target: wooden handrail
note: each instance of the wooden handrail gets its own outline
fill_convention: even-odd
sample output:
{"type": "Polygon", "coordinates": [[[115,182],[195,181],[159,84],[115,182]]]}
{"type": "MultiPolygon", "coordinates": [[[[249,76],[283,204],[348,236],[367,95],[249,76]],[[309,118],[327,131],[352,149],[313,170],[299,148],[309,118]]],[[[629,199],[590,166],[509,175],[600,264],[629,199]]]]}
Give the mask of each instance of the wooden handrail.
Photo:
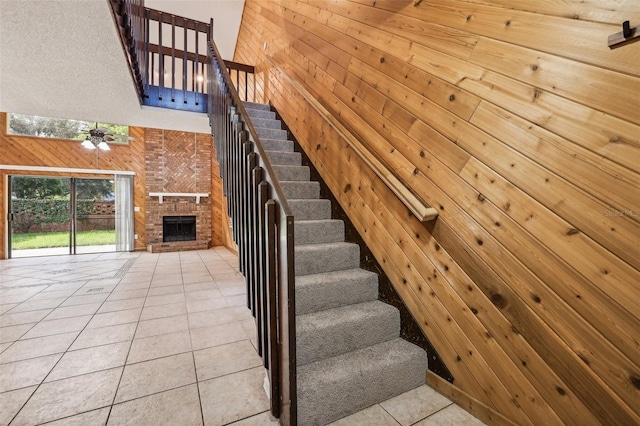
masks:
{"type": "Polygon", "coordinates": [[[267,55],[267,58],[272,64],[322,117],[344,140],[348,142],[353,151],[357,153],[362,160],[368,165],[393,193],[399,198],[418,220],[425,222],[433,220],[438,217],[438,212],[435,208],[431,207],[412,192],[401,180],[396,177],[394,173],[354,136],[352,132],[338,120],[314,97],[299,83],[290,77],[282,67],[271,57],[267,55]]]}

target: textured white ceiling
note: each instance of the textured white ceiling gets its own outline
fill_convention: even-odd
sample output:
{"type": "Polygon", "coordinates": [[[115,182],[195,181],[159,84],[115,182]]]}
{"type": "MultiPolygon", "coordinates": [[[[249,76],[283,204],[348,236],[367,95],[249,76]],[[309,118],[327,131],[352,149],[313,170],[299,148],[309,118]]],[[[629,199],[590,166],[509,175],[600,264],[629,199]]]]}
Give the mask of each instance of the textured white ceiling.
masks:
{"type": "MultiPolygon", "coordinates": [[[[107,0],[0,0],[0,111],[159,128],[203,132],[210,132],[207,115],[140,106],[107,0]]],[[[244,0],[147,0],[144,4],[148,7],[207,22],[214,17],[214,37],[224,59],[232,59],[244,4],[244,0]]]]}

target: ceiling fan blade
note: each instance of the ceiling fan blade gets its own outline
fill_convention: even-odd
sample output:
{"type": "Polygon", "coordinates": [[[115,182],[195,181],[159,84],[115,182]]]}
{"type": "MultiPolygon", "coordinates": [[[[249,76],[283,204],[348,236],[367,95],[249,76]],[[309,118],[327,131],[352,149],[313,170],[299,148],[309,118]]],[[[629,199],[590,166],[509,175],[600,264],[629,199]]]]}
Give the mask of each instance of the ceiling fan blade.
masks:
{"type": "Polygon", "coordinates": [[[95,127],[97,128],[95,130],[105,133],[111,132],[109,131],[111,130],[104,127],[95,127]]]}

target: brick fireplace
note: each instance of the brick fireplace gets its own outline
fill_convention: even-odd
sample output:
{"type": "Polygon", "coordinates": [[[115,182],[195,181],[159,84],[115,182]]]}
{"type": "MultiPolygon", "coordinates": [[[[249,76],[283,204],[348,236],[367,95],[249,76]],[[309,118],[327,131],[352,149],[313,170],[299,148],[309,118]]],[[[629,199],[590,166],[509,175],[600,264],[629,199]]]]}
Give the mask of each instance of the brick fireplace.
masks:
{"type": "Polygon", "coordinates": [[[206,193],[211,194],[211,137],[208,135],[186,132],[155,129],[147,129],[145,150],[146,184],[146,230],[148,250],[153,252],[166,251],[177,251],[209,248],[211,244],[212,228],[212,198],[191,196],[187,195],[158,197],[149,195],[151,193],[176,193],[185,194],[206,193]],[[164,241],[163,217],[193,217],[195,221],[195,241],[164,241]]]}

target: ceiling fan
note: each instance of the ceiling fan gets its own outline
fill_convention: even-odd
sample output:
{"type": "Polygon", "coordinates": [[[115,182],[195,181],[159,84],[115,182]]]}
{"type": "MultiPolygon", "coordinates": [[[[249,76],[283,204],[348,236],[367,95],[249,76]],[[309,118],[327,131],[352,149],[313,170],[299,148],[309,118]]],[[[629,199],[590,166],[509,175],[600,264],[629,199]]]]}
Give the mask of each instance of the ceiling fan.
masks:
{"type": "Polygon", "coordinates": [[[104,127],[98,127],[97,122],[95,128],[83,130],[80,133],[87,135],[81,145],[85,148],[92,150],[97,148],[104,151],[109,151],[110,148],[107,142],[113,141],[116,142],[120,142],[126,140],[135,140],[135,138],[125,135],[121,135],[112,133],[111,130],[104,127]]]}

